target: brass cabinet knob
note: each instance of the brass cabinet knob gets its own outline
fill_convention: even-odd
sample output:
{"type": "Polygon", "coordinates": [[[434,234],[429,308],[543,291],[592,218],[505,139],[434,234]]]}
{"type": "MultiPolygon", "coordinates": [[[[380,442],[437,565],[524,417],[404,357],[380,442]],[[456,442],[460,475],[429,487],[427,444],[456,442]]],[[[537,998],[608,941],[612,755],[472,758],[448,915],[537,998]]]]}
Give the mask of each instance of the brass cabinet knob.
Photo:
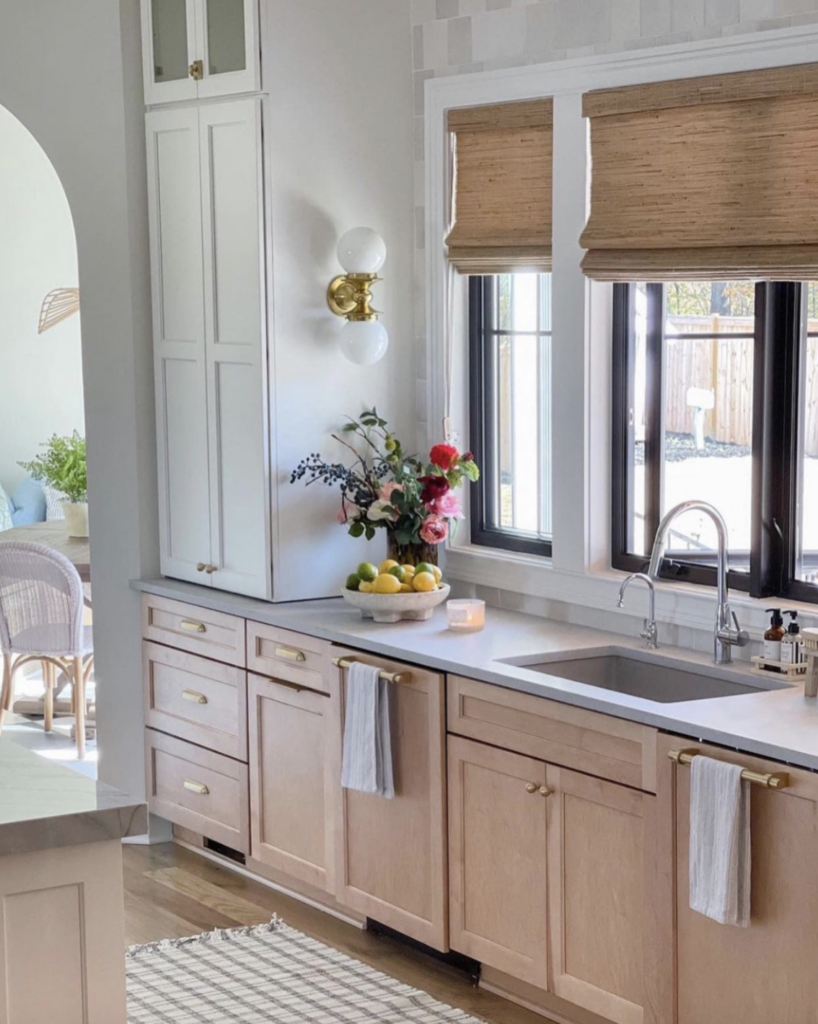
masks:
{"type": "Polygon", "coordinates": [[[209,575],[214,574],[217,570],[217,566],[213,565],[207,565],[205,568],[205,572],[209,575]]]}
{"type": "Polygon", "coordinates": [[[203,572],[205,571],[207,567],[206,563],[202,562],[201,562],[197,564],[196,568],[198,572],[203,572]]]}
{"type": "Polygon", "coordinates": [[[542,786],[539,790],[540,795],[545,798],[553,794],[554,790],[546,786],[542,786]]]}
{"type": "Polygon", "coordinates": [[[529,795],[533,795],[538,792],[538,787],[535,783],[530,783],[526,785],[526,791],[529,795]]]}

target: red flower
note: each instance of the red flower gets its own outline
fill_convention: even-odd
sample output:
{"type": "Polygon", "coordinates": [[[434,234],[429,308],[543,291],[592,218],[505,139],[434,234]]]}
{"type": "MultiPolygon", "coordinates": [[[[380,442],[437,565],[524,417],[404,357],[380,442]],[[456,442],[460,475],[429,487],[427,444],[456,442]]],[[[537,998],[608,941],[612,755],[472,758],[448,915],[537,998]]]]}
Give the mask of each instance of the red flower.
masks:
{"type": "Polygon", "coordinates": [[[431,463],[439,468],[444,472],[450,471],[456,464],[460,457],[458,450],[453,446],[445,444],[438,444],[431,449],[430,456],[431,463]]]}
{"type": "Polygon", "coordinates": [[[432,505],[450,490],[449,485],[446,479],[441,476],[430,475],[421,477],[419,482],[422,484],[421,501],[427,505],[432,505]]]}
{"type": "Polygon", "coordinates": [[[472,452],[466,452],[462,457],[464,462],[474,462],[474,457],[472,452]]]}

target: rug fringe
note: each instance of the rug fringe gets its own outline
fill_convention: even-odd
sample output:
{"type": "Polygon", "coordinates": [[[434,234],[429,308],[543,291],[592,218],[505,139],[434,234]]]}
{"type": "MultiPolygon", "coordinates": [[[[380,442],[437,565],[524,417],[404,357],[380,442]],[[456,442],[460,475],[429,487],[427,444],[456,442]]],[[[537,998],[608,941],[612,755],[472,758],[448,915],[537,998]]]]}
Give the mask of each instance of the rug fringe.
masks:
{"type": "Polygon", "coordinates": [[[181,948],[192,944],[203,943],[214,943],[230,941],[255,934],[269,934],[285,930],[287,926],[275,913],[268,924],[230,929],[221,929],[217,928],[210,932],[192,936],[175,939],[167,939],[151,943],[130,946],[126,952],[126,958],[133,958],[141,955],[168,951],[175,948],[181,948]]]}

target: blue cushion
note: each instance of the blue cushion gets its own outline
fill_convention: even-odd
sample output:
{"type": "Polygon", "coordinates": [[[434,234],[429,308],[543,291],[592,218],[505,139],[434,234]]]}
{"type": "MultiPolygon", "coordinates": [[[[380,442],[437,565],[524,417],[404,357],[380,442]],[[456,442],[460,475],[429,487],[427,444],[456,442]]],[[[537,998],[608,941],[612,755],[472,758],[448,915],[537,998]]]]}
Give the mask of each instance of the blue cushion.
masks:
{"type": "Polygon", "coordinates": [[[15,526],[31,525],[46,520],[46,499],[44,491],[40,483],[28,477],[14,491],[10,497],[12,508],[12,518],[15,526]]]}

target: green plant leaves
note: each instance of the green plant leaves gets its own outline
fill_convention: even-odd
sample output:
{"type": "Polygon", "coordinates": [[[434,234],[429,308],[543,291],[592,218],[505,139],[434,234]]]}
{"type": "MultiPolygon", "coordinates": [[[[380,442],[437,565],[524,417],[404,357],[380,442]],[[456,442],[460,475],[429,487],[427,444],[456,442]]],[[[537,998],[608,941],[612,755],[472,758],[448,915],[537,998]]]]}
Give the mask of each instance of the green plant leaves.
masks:
{"type": "Polygon", "coordinates": [[[55,434],[46,442],[39,446],[45,449],[44,454],[38,455],[31,461],[18,463],[35,479],[46,483],[63,495],[72,503],[87,503],[87,477],[86,440],[75,431],[71,436],[61,437],[55,434]]]}

